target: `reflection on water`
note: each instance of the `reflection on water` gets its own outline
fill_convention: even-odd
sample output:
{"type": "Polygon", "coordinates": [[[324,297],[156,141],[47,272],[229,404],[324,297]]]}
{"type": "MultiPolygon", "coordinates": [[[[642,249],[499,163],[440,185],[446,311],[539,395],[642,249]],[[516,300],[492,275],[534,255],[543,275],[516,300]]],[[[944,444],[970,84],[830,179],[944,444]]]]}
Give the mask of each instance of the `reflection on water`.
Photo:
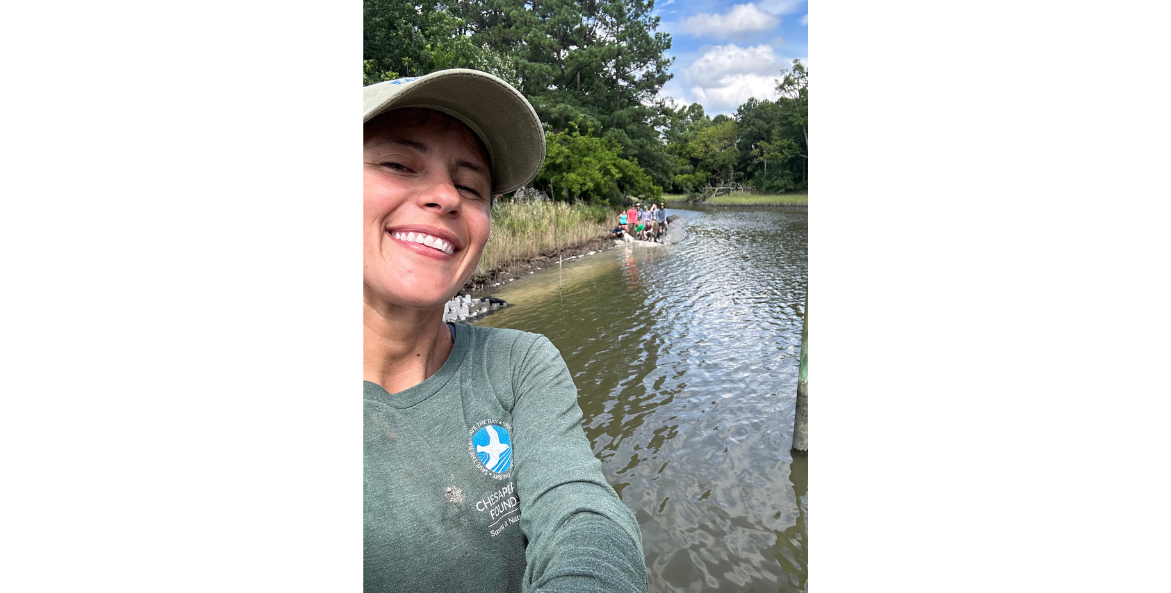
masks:
{"type": "Polygon", "coordinates": [[[515,328],[545,334],[561,351],[578,386],[585,429],[606,475],[640,522],[652,591],[803,591],[806,586],[807,533],[806,459],[790,455],[803,308],[806,291],[806,216],[805,212],[741,211],[673,211],[689,219],[687,242],[659,248],[622,247],[565,264],[561,273],[555,265],[493,293],[515,305],[477,322],[483,326],[515,328]]]}

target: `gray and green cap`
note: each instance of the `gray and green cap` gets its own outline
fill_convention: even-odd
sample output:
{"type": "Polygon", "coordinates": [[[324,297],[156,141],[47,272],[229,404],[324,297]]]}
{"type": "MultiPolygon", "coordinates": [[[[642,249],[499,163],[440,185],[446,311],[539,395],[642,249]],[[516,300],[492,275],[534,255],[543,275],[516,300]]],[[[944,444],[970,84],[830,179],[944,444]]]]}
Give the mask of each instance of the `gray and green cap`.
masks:
{"type": "Polygon", "coordinates": [[[516,190],[534,179],[539,172],[545,156],[545,139],[543,129],[535,110],[522,94],[506,82],[487,73],[466,69],[452,69],[438,71],[424,76],[386,81],[364,87],[364,123],[387,111],[404,108],[424,108],[443,112],[460,120],[476,134],[487,149],[493,180],[492,194],[502,194],[516,190]]]}

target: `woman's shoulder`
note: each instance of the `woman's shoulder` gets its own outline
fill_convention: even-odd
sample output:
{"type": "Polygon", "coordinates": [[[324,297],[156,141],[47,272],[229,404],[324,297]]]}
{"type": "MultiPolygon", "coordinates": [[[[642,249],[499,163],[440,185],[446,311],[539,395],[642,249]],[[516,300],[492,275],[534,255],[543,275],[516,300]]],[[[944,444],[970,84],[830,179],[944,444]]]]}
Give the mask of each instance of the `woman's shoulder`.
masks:
{"type": "Polygon", "coordinates": [[[557,371],[565,367],[564,359],[557,348],[544,335],[512,329],[490,328],[466,325],[460,325],[456,331],[468,330],[470,335],[465,355],[471,359],[473,366],[486,370],[489,376],[515,385],[518,378],[546,369],[557,371]]]}
{"type": "Polygon", "coordinates": [[[472,344],[489,352],[509,352],[514,355],[523,354],[529,350],[547,344],[552,345],[544,335],[515,329],[497,328],[484,327],[464,324],[459,326],[457,331],[462,330],[469,331],[472,344]]]}

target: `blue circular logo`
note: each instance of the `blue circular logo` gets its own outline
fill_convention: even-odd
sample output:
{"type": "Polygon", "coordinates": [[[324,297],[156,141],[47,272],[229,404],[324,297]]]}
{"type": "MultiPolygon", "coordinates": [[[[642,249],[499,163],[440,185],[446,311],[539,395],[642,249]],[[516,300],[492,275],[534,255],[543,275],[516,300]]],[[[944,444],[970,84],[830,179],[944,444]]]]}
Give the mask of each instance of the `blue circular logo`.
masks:
{"type": "Polygon", "coordinates": [[[512,450],[510,436],[506,429],[498,425],[489,424],[482,427],[473,435],[472,442],[476,456],[486,469],[495,473],[503,473],[509,471],[511,464],[512,450]]]}

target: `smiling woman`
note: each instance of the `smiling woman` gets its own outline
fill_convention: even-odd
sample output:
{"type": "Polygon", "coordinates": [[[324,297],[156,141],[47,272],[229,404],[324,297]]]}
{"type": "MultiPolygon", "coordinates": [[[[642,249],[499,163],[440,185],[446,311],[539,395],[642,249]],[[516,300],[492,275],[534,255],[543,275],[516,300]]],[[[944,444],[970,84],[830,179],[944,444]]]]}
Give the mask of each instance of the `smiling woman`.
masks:
{"type": "Polygon", "coordinates": [[[364,257],[366,302],[401,302],[422,311],[439,307],[455,293],[475,269],[489,234],[491,183],[487,152],[465,124],[445,113],[415,108],[391,111],[371,121],[364,132],[364,213],[367,230],[364,257]]]}
{"type": "Polygon", "coordinates": [[[364,291],[364,579],[366,591],[648,591],[639,526],[603,476],[582,429],[576,388],[558,350],[543,336],[519,331],[443,324],[443,307],[475,270],[490,234],[492,196],[517,189],[535,177],[544,159],[544,133],[529,102],[504,81],[474,70],[446,70],[418,78],[394,80],[366,87],[364,122],[364,291]]]}

